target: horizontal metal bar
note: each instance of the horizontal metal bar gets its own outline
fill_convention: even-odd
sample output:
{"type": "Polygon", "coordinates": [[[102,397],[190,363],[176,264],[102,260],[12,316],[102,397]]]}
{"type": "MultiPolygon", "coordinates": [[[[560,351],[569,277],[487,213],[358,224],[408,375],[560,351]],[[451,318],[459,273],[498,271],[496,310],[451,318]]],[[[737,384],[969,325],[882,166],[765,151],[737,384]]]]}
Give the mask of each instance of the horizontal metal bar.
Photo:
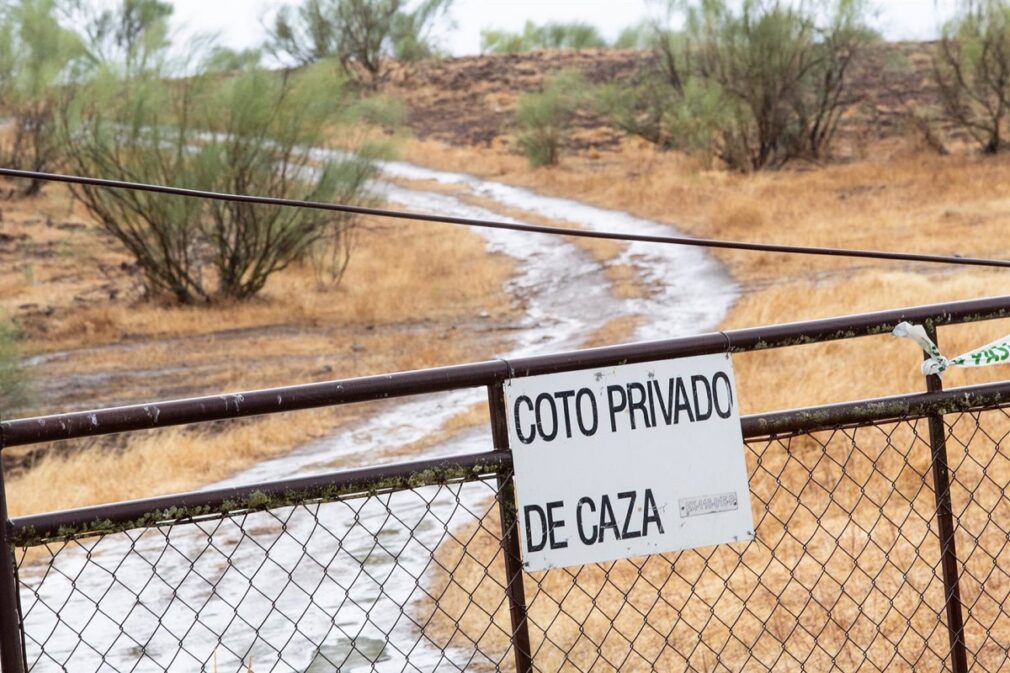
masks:
{"type": "MultiPolygon", "coordinates": [[[[204,519],[231,513],[274,508],[315,501],[328,501],[355,496],[415,488],[452,481],[466,481],[510,470],[513,458],[507,449],[488,452],[335,472],[309,477],[160,497],[17,518],[12,521],[14,541],[19,546],[32,546],[59,539],[148,527],[167,522],[204,519]]],[[[919,393],[748,416],[742,419],[743,437],[750,440],[918,418],[937,413],[948,414],[1010,405],[1010,381],[948,390],[937,393],[919,393]]]]}
{"type": "Polygon", "coordinates": [[[802,434],[823,430],[884,423],[925,417],[932,414],[947,414],[992,408],[1010,405],[1010,381],[951,389],[935,393],[917,393],[748,416],[742,419],[743,436],[747,439],[756,439],[765,437],[802,434]]]}
{"type": "Polygon", "coordinates": [[[666,340],[607,347],[509,360],[513,376],[531,376],[586,368],[612,366],[629,363],[723,352],[746,352],[849,339],[890,333],[897,324],[904,321],[936,325],[951,325],[1010,317],[1010,295],[968,301],[929,305],[824,319],[726,331],[666,340]]]}
{"type": "Polygon", "coordinates": [[[150,403],[7,421],[0,424],[6,447],[211,421],[285,412],[482,386],[489,380],[503,380],[507,371],[506,363],[493,361],[287,387],[150,403]]]}
{"type": "Polygon", "coordinates": [[[312,502],[323,502],[460,481],[471,481],[512,469],[512,458],[508,451],[487,452],[340,471],[308,477],[221,489],[193,492],[16,518],[11,520],[12,544],[23,547],[41,545],[51,541],[151,527],[164,523],[203,520],[229,514],[277,508],[312,502]]]}
{"type": "Polygon", "coordinates": [[[755,328],[523,358],[506,361],[501,360],[306,385],[137,405],[7,421],[0,425],[7,447],[98,435],[299,410],[396,397],[491,385],[511,376],[518,377],[724,352],[745,352],[888,333],[900,321],[944,325],[1010,317],[1010,297],[1006,296],[755,328]]]}

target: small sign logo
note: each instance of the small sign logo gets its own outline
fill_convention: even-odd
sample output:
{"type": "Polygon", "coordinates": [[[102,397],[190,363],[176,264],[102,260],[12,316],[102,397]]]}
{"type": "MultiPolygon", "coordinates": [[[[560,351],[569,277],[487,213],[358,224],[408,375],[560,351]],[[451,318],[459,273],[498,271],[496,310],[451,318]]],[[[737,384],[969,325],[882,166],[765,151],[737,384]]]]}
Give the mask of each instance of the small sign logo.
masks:
{"type": "Polygon", "coordinates": [[[735,492],[719,494],[698,496],[680,499],[679,503],[680,517],[684,518],[738,510],[738,498],[735,492]]]}

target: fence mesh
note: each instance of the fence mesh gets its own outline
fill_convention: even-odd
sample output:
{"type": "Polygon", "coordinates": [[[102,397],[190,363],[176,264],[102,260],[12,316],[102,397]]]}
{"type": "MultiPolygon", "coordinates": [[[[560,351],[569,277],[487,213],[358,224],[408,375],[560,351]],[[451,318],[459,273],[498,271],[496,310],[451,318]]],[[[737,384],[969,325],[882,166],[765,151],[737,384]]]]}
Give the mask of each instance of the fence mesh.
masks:
{"type": "MultiPolygon", "coordinates": [[[[470,670],[481,662],[497,667],[505,662],[489,659],[473,643],[438,649],[422,634],[430,627],[436,605],[455,580],[438,588],[429,579],[436,572],[452,578],[455,568],[444,564],[438,549],[451,543],[469,549],[495,501],[494,482],[480,481],[419,488],[370,497],[301,505],[204,521],[93,537],[22,551],[19,570],[28,666],[33,671],[247,671],[470,670]]],[[[480,583],[482,597],[494,610],[507,599],[490,568],[480,583]]]]}
{"type": "Polygon", "coordinates": [[[955,542],[957,547],[959,579],[965,624],[965,640],[969,666],[972,670],[988,672],[1005,670],[1009,662],[1010,636],[1010,503],[1007,499],[1007,490],[1010,485],[1010,418],[1005,409],[948,416],[949,430],[947,444],[951,474],[951,495],[955,526],[955,542]]]}
{"type": "MultiPolygon", "coordinates": [[[[526,574],[526,593],[534,661],[538,671],[824,671],[943,670],[949,657],[940,556],[934,519],[936,507],[931,481],[927,422],[922,420],[750,442],[746,448],[756,529],[756,541],[596,565],[526,574]]],[[[448,610],[482,650],[502,657],[510,644],[499,629],[488,629],[487,607],[457,594],[458,603],[448,610]]],[[[477,578],[483,564],[463,561],[456,578],[477,578]]],[[[495,541],[489,536],[480,544],[490,546],[495,541]]],[[[503,624],[507,614],[495,615],[503,624]]]]}
{"type": "MultiPolygon", "coordinates": [[[[19,550],[18,557],[28,665],[32,671],[486,671],[514,669],[496,480],[484,479],[169,525],[19,550]]],[[[752,542],[524,575],[533,661],[538,671],[948,671],[950,660],[927,420],[912,420],[750,441],[745,445],[757,539],[752,542]]],[[[1010,482],[1009,415],[999,408],[945,417],[954,519],[970,667],[993,672],[1007,667],[1010,638],[1010,508],[1005,493],[1010,482]]]]}

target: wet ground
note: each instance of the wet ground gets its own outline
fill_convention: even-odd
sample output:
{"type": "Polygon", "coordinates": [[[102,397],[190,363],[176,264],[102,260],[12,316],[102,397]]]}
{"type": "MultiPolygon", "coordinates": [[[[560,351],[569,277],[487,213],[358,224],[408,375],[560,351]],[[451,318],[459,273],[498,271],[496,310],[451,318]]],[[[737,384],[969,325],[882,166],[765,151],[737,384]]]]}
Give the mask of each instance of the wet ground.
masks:
{"type": "MultiPolygon", "coordinates": [[[[481,229],[489,250],[515,258],[517,271],[506,289],[523,305],[525,314],[512,329],[505,358],[578,348],[588,335],[616,316],[640,315],[636,338],[649,339],[681,335],[715,327],[735,300],[738,290],[719,265],[699,249],[631,244],[620,254],[620,262],[634,265],[651,290],[634,301],[614,297],[603,264],[563,238],[481,229]]],[[[37,671],[99,668],[102,661],[118,670],[188,670],[193,664],[175,656],[180,649],[175,634],[193,632],[193,612],[169,609],[181,591],[170,582],[148,583],[151,565],[138,556],[138,550],[158,554],[164,539],[153,533],[138,540],[122,536],[105,537],[99,550],[68,549],[57,557],[57,573],[47,566],[30,564],[21,570],[24,583],[38,592],[36,600],[26,596],[26,628],[30,634],[29,661],[38,660],[37,671]],[[91,614],[98,602],[102,618],[87,621],[89,643],[106,643],[97,649],[80,646],[79,629],[38,606],[65,603],[60,615],[91,614]],[[142,651],[149,653],[136,668],[138,648],[123,646],[115,614],[130,615],[130,631],[146,634],[142,651]],[[133,609],[138,600],[146,607],[141,612],[133,609]],[[111,574],[102,559],[116,566],[111,574]],[[142,597],[129,587],[142,586],[142,597]]],[[[402,509],[403,522],[390,521],[385,507],[353,513],[355,531],[340,547],[353,546],[353,536],[382,528],[384,536],[417,538],[420,544],[406,545],[396,557],[369,558],[370,572],[387,575],[381,593],[345,591],[358,609],[342,611],[338,634],[325,611],[305,611],[295,630],[338,648],[342,634],[354,634],[355,652],[369,642],[388,644],[374,658],[348,659],[344,665],[369,670],[379,660],[390,670],[436,670],[444,655],[419,641],[407,651],[396,649],[397,639],[418,641],[411,624],[398,622],[385,631],[378,627],[372,609],[398,591],[412,590],[418,580],[404,569],[423,568],[442,531],[412,529],[410,508],[402,509]]],[[[266,461],[209,488],[291,477],[403,458],[401,449],[437,431],[448,418],[482,399],[482,390],[419,397],[383,406],[367,419],[277,459],[266,461]]],[[[469,194],[507,209],[573,222],[585,228],[670,234],[669,226],[460,174],[434,171],[403,163],[385,164],[385,180],[376,184],[389,203],[401,208],[467,217],[503,219],[493,208],[467,204],[460,196],[469,194]],[[423,190],[404,187],[412,181],[449,185],[451,190],[423,190]]],[[[215,664],[225,670],[233,666],[228,653],[245,652],[267,670],[279,659],[311,668],[320,651],[277,649],[275,642],[292,643],[289,619],[262,622],[258,633],[235,634],[226,647],[215,648],[215,664]]],[[[213,595],[248,596],[248,585],[290,587],[285,563],[260,564],[253,580],[240,573],[223,574],[216,582],[213,595]]],[[[159,554],[159,575],[176,573],[185,581],[194,561],[178,550],[200,549],[208,534],[195,525],[172,531],[172,555],[159,554]]],[[[424,449],[425,456],[477,451],[488,447],[488,430],[478,427],[424,449]]],[[[271,548],[271,559],[297,556],[298,525],[289,522],[271,548]]],[[[477,510],[487,493],[469,493],[422,507],[421,514],[439,506],[454,507],[457,497],[477,510]]],[[[218,618],[228,620],[229,606],[218,606],[212,614],[200,614],[201,629],[218,618]]],[[[356,577],[353,556],[328,571],[356,577]]],[[[35,366],[53,365],[70,354],[50,354],[36,359],[35,366]]],[[[272,606],[302,600],[283,592],[269,599],[272,606]]],[[[192,376],[190,371],[146,372],[147,377],[192,376]]],[[[173,344],[180,348],[198,348],[200,339],[173,344]]],[[[267,609],[249,604],[240,608],[245,612],[267,609]]],[[[108,373],[110,386],[120,373],[108,373]]],[[[273,518],[265,528],[281,525],[273,518]]],[[[188,646],[199,651],[201,640],[188,646]]]]}

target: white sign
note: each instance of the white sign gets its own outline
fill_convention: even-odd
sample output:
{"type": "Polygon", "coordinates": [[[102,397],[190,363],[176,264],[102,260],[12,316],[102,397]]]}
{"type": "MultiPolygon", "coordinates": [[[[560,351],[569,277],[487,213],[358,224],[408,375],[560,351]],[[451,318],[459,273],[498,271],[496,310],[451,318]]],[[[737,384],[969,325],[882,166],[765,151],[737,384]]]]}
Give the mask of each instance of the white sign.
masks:
{"type": "Polygon", "coordinates": [[[524,566],[528,571],[579,565],[752,539],[754,534],[735,380],[729,354],[712,355],[508,380],[505,386],[524,566]]]}

